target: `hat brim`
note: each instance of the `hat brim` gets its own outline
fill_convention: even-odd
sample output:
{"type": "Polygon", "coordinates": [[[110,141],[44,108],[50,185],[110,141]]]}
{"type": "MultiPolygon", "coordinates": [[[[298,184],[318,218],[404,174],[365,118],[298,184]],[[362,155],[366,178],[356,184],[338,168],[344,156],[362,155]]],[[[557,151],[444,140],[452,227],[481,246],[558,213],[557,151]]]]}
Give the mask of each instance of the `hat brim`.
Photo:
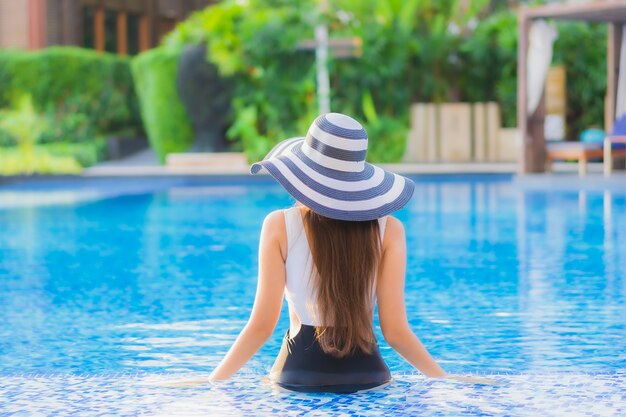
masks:
{"type": "Polygon", "coordinates": [[[335,170],[319,165],[305,154],[302,149],[305,137],[288,139],[278,144],[263,160],[252,165],[250,172],[255,175],[263,168],[282,185],[285,190],[297,200],[314,211],[326,217],[340,220],[355,221],[366,221],[381,218],[403,207],[412,197],[415,187],[414,181],[400,175],[392,173],[372,164],[366,162],[363,170],[359,172],[345,172],[335,170]]]}

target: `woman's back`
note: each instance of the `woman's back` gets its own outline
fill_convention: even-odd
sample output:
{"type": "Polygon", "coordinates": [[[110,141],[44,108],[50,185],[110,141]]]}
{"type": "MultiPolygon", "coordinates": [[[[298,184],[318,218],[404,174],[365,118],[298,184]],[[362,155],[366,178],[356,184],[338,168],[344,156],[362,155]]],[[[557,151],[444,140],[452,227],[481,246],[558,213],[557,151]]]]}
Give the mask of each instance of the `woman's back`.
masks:
{"type": "MultiPolygon", "coordinates": [[[[316,283],[314,279],[314,263],[303,220],[303,216],[308,209],[298,206],[283,210],[284,214],[287,245],[287,256],[285,261],[286,279],[285,297],[289,305],[291,316],[299,321],[291,325],[292,334],[298,333],[294,325],[300,323],[313,326],[323,326],[317,300],[316,283]]],[[[383,242],[387,217],[379,218],[380,241],[383,242]]],[[[372,303],[375,301],[375,293],[373,293],[372,303]]]]}

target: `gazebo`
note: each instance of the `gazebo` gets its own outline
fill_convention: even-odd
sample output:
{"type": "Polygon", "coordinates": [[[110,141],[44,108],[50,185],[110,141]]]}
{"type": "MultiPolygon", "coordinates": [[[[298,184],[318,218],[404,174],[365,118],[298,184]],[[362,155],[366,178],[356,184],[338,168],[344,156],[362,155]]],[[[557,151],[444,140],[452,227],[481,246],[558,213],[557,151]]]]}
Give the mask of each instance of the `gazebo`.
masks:
{"type": "Polygon", "coordinates": [[[530,114],[527,109],[528,96],[527,91],[527,65],[530,27],[533,22],[540,19],[574,20],[591,22],[608,23],[607,82],[607,92],[605,104],[605,130],[610,131],[616,115],[617,81],[620,68],[620,52],[624,27],[626,23],[626,0],[598,0],[582,3],[570,3],[554,4],[529,8],[521,8],[519,13],[518,78],[517,117],[522,140],[521,152],[518,162],[518,173],[544,172],[546,159],[546,145],[544,133],[545,105],[545,97],[542,97],[535,111],[530,114]]]}

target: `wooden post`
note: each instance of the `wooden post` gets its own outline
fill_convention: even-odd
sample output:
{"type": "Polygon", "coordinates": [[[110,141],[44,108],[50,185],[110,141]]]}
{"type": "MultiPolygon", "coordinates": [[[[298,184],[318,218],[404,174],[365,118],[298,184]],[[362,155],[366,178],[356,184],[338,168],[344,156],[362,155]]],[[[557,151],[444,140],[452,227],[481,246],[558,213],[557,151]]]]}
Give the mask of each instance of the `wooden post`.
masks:
{"type": "Polygon", "coordinates": [[[527,172],[537,173],[545,171],[546,155],[546,146],[544,129],[545,121],[546,106],[545,93],[542,93],[542,96],[537,108],[533,114],[528,119],[528,135],[531,141],[527,153],[527,172]]]}
{"type": "Polygon", "coordinates": [[[118,12],[117,17],[117,51],[119,55],[127,55],[128,51],[128,42],[127,19],[127,12],[118,12]]]}
{"type": "Polygon", "coordinates": [[[605,103],[604,122],[605,132],[611,132],[613,121],[615,114],[615,93],[617,84],[616,81],[616,73],[615,69],[616,63],[616,58],[615,54],[617,49],[615,44],[617,40],[616,26],[613,22],[608,25],[607,38],[607,86],[605,103]]]}
{"type": "Polygon", "coordinates": [[[150,37],[149,20],[146,15],[141,15],[139,19],[138,29],[139,33],[139,51],[142,52],[150,49],[150,37]]]}
{"type": "Polygon", "coordinates": [[[486,114],[485,103],[473,103],[473,158],[475,161],[484,162],[487,158],[487,143],[486,114]]]}
{"type": "Polygon", "coordinates": [[[425,161],[427,153],[426,130],[427,125],[426,118],[426,105],[423,103],[415,103],[410,106],[410,129],[408,133],[407,143],[404,155],[403,161],[411,163],[425,161]]]}
{"type": "Polygon", "coordinates": [[[485,105],[485,110],[486,122],[485,131],[487,142],[486,158],[490,161],[497,161],[501,160],[501,152],[499,138],[501,126],[500,108],[497,102],[487,102],[485,105]]]}
{"type": "Polygon", "coordinates": [[[611,132],[616,115],[616,103],[618,83],[617,80],[619,72],[622,35],[622,24],[611,23],[608,27],[607,58],[607,87],[605,109],[605,132],[611,132]]]}
{"type": "Polygon", "coordinates": [[[158,41],[158,22],[159,16],[157,7],[156,0],[146,0],[146,9],[145,16],[147,20],[146,22],[147,30],[146,28],[147,38],[147,49],[151,48],[157,45],[158,41]]]}
{"type": "Polygon", "coordinates": [[[29,49],[40,49],[46,47],[46,0],[28,0],[28,13],[29,17],[28,28],[28,43],[29,49]]]}
{"type": "Polygon", "coordinates": [[[439,106],[434,103],[428,103],[426,106],[426,121],[427,125],[426,132],[426,140],[427,162],[436,162],[441,158],[440,149],[439,115],[439,106]]]}
{"type": "Polygon", "coordinates": [[[471,105],[468,103],[443,103],[439,105],[439,124],[440,146],[440,157],[443,162],[469,162],[471,159],[471,105]]]}
{"type": "Polygon", "coordinates": [[[527,113],[527,69],[526,71],[528,53],[529,35],[531,20],[526,14],[526,10],[522,8],[519,13],[518,66],[518,124],[522,137],[522,150],[518,166],[518,173],[545,172],[546,155],[544,129],[545,109],[545,94],[543,95],[539,104],[532,116],[527,113]]]}
{"type": "Polygon", "coordinates": [[[94,49],[100,52],[105,52],[105,12],[103,7],[96,7],[94,14],[94,49]]]}
{"type": "Polygon", "coordinates": [[[526,15],[526,11],[523,7],[519,9],[518,20],[518,64],[517,73],[518,77],[517,84],[517,122],[521,137],[522,142],[521,153],[518,158],[518,166],[517,170],[519,174],[522,174],[530,172],[527,155],[530,151],[532,143],[528,133],[527,106],[526,81],[527,73],[526,69],[528,48],[529,26],[529,20],[526,15]]]}

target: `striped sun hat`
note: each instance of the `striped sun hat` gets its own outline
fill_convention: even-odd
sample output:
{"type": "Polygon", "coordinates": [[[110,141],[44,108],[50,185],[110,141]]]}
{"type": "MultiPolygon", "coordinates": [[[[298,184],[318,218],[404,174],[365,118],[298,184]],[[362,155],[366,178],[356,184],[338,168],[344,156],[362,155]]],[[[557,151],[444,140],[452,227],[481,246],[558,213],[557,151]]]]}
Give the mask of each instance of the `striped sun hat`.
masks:
{"type": "Polygon", "coordinates": [[[365,161],[368,143],[367,133],[360,123],[347,115],[336,113],[329,113],[320,116],[311,124],[306,137],[298,137],[285,140],[276,145],[262,161],[255,163],[251,166],[251,173],[256,175],[263,167],[298,201],[319,214],[333,219],[353,221],[363,221],[377,219],[403,207],[411,198],[415,185],[410,179],[384,170],[365,161]]]}

